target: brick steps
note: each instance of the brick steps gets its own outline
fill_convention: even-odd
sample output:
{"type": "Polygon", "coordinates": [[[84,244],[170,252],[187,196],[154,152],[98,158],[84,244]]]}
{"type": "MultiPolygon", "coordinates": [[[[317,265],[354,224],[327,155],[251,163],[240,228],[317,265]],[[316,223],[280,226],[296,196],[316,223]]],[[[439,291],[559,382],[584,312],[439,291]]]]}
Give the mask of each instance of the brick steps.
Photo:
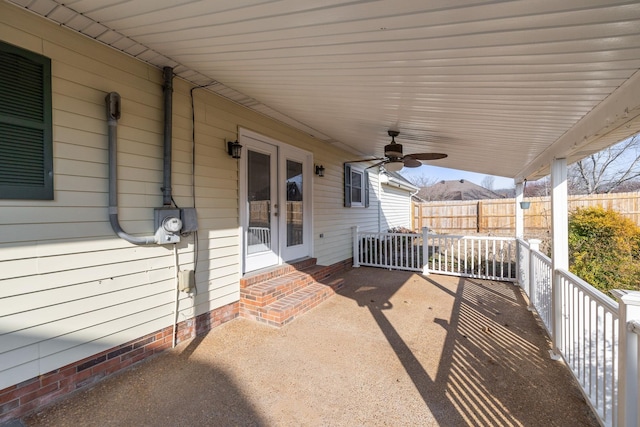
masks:
{"type": "Polygon", "coordinates": [[[272,270],[261,272],[241,279],[240,302],[240,316],[279,327],[293,320],[333,295],[343,284],[343,279],[328,280],[329,276],[336,271],[334,267],[315,266],[315,259],[307,259],[294,264],[278,267],[272,270]],[[318,283],[320,279],[324,283],[318,283]]]}
{"type": "Polygon", "coordinates": [[[244,288],[273,278],[280,277],[292,272],[297,271],[316,266],[317,258],[306,258],[295,262],[286,264],[273,268],[265,270],[260,270],[246,275],[240,279],[240,288],[244,288]]]}

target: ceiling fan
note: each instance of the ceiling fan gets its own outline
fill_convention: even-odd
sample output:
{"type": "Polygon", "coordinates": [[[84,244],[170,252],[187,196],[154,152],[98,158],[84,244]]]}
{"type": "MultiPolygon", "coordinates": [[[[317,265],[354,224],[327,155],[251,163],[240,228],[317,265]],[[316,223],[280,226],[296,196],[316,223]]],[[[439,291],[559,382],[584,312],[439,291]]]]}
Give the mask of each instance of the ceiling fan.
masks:
{"type": "Polygon", "coordinates": [[[446,158],[448,154],[438,153],[418,153],[403,155],[403,146],[395,142],[395,138],[401,133],[395,130],[388,130],[388,134],[392,139],[391,143],[384,147],[384,157],[380,158],[347,162],[345,163],[363,162],[375,160],[381,160],[371,167],[383,165],[386,170],[392,172],[396,172],[404,167],[413,168],[421,166],[423,164],[419,160],[436,160],[446,158]]]}

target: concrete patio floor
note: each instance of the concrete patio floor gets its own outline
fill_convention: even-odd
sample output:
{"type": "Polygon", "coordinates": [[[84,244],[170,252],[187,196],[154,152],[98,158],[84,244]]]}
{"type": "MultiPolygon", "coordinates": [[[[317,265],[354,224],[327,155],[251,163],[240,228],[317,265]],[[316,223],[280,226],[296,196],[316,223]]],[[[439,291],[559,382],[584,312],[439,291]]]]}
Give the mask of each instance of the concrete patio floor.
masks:
{"type": "Polygon", "coordinates": [[[104,426],[111,425],[172,426],[458,426],[598,426],[566,366],[548,357],[549,343],[518,289],[513,284],[433,275],[426,277],[411,273],[359,267],[344,274],[345,286],[338,294],[280,330],[240,318],[213,330],[208,335],[180,346],[21,421],[28,426],[104,426]]]}

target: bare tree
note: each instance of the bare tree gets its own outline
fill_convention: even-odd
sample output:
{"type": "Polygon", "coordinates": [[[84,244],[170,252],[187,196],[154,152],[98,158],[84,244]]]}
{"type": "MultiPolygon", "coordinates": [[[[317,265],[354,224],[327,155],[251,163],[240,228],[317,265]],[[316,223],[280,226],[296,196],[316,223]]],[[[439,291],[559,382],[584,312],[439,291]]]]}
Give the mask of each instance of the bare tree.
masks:
{"type": "Polygon", "coordinates": [[[585,194],[608,193],[615,191],[619,187],[624,186],[640,178],[640,135],[636,135],[617,144],[585,158],[570,166],[568,171],[569,191],[573,194],[585,194]]]}
{"type": "Polygon", "coordinates": [[[524,197],[542,197],[550,195],[550,178],[551,177],[547,176],[543,178],[536,181],[531,182],[527,182],[524,191],[524,197]]]}
{"type": "Polygon", "coordinates": [[[487,189],[492,190],[494,189],[495,177],[490,175],[486,175],[483,179],[481,183],[482,186],[487,189]]]}
{"type": "Polygon", "coordinates": [[[423,174],[419,175],[410,177],[404,176],[407,180],[416,186],[420,188],[429,187],[433,185],[439,181],[437,178],[423,174]]]}

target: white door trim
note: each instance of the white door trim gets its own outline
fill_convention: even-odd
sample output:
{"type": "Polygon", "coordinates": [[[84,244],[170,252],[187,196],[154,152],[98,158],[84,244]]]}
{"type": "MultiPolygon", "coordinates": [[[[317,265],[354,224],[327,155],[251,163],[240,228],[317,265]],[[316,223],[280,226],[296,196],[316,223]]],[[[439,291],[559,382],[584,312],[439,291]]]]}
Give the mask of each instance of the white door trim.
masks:
{"type": "MultiPolygon", "coordinates": [[[[311,152],[298,148],[250,130],[243,128],[239,128],[238,136],[240,144],[251,146],[251,140],[277,147],[277,187],[278,213],[279,245],[277,251],[277,260],[273,265],[278,265],[296,258],[307,256],[313,256],[313,184],[313,156],[311,152]],[[298,247],[296,252],[286,251],[286,195],[284,189],[286,178],[286,159],[303,162],[303,247],[298,247]]],[[[238,204],[239,208],[240,262],[241,275],[247,272],[247,233],[245,229],[249,217],[243,205],[247,199],[247,185],[246,181],[247,171],[247,150],[243,148],[242,157],[239,163],[239,195],[238,204]]]]}

